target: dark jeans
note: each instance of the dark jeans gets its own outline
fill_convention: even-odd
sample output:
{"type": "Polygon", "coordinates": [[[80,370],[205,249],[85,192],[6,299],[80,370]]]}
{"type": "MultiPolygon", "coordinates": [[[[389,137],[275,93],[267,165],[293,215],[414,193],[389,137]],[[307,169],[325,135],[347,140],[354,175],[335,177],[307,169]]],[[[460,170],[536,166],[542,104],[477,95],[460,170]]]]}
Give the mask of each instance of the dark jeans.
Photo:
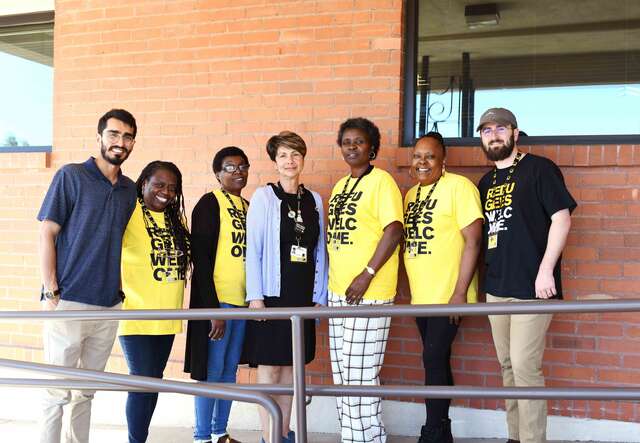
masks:
{"type": "MultiPolygon", "coordinates": [[[[425,386],[453,386],[454,382],[450,363],[451,347],[459,326],[451,323],[448,317],[417,317],[416,321],[423,344],[423,364],[425,372],[425,386]]],[[[441,425],[443,419],[447,420],[451,399],[425,399],[427,418],[426,423],[428,427],[437,427],[441,425]]]]}
{"type": "MultiPolygon", "coordinates": [[[[174,335],[126,335],[118,337],[131,375],[137,375],[161,378],[167,363],[174,339],[174,335]]],[[[128,427],[129,443],[144,443],[147,439],[150,422],[157,403],[158,393],[129,392],[126,403],[126,415],[128,427]]]]}

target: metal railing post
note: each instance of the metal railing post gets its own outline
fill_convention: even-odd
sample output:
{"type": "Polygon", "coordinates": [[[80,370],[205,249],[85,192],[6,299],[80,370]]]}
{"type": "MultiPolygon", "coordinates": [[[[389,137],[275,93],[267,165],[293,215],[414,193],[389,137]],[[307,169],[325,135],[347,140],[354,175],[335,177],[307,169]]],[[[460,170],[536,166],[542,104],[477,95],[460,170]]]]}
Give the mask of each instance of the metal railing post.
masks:
{"type": "Polygon", "coordinates": [[[292,344],[293,376],[293,385],[294,399],[296,411],[296,443],[307,443],[306,408],[306,394],[305,371],[305,347],[303,325],[303,319],[298,315],[291,316],[292,328],[292,344]]]}

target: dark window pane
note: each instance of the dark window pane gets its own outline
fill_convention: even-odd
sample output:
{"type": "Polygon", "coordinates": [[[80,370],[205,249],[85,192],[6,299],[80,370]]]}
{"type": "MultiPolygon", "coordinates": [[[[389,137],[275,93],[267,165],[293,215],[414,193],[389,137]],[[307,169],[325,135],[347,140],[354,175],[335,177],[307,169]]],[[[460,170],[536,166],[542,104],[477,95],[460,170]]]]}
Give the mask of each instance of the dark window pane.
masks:
{"type": "Polygon", "coordinates": [[[475,124],[483,111],[490,107],[507,107],[516,114],[521,128],[530,136],[640,134],[640,117],[636,110],[640,104],[640,1],[630,0],[603,1],[599,0],[516,0],[485,5],[485,10],[465,11],[465,3],[447,0],[421,0],[419,5],[418,46],[415,136],[435,128],[447,137],[475,136],[475,124]]]}

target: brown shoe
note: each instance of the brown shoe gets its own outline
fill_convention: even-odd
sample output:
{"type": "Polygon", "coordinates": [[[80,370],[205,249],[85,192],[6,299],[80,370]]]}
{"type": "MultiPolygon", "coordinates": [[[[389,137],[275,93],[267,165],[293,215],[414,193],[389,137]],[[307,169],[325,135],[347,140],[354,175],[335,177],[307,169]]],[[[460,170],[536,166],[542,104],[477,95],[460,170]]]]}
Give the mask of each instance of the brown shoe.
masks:
{"type": "Polygon", "coordinates": [[[217,443],[242,443],[232,438],[227,434],[218,438],[217,443]]]}
{"type": "Polygon", "coordinates": [[[518,440],[508,439],[506,443],[520,443],[520,441],[518,440]]]}

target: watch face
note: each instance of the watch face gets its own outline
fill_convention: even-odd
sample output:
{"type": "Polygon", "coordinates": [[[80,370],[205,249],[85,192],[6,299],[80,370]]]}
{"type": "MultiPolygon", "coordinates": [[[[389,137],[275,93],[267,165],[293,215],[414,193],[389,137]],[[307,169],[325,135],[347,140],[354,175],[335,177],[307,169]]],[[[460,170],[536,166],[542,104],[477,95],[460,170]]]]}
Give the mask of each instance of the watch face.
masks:
{"type": "Polygon", "coordinates": [[[52,300],[58,298],[59,291],[45,291],[43,295],[44,295],[44,298],[48,300],[52,300]]]}

